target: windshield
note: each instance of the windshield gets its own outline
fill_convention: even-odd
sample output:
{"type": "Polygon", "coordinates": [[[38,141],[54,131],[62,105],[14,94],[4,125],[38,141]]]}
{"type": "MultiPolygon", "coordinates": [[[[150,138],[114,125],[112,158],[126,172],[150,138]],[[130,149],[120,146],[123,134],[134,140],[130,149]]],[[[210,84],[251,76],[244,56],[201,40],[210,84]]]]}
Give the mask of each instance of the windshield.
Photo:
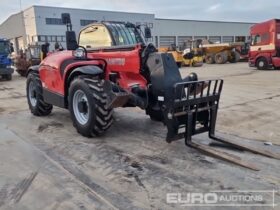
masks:
{"type": "Polygon", "coordinates": [[[81,31],[79,38],[79,45],[84,47],[88,49],[92,48],[105,47],[120,46],[124,46],[135,45],[139,43],[144,43],[140,33],[137,28],[133,24],[129,23],[113,22],[104,22],[100,24],[94,24],[89,26],[81,31]]]}
{"type": "Polygon", "coordinates": [[[9,46],[9,42],[5,41],[0,41],[0,54],[9,54],[10,53],[9,46]]]}
{"type": "Polygon", "coordinates": [[[134,45],[138,43],[144,43],[144,42],[141,36],[138,31],[135,27],[134,25],[130,24],[119,23],[109,22],[110,23],[106,23],[106,25],[109,29],[111,32],[112,37],[114,40],[116,46],[127,45],[134,45]]]}

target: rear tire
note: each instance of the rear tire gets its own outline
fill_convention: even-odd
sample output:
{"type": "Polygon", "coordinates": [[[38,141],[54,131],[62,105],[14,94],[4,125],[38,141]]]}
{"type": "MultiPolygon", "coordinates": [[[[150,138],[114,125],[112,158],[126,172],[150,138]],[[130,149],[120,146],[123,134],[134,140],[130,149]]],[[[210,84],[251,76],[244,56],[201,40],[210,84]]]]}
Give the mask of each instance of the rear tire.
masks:
{"type": "Polygon", "coordinates": [[[68,101],[71,118],[73,122],[73,126],[76,128],[77,132],[86,137],[99,136],[103,134],[107,129],[109,129],[113,122],[113,109],[107,107],[107,98],[108,96],[103,87],[104,80],[98,80],[87,78],[82,77],[78,77],[71,82],[69,93],[69,101],[68,101]]]}
{"type": "Polygon", "coordinates": [[[211,64],[215,63],[214,55],[212,54],[207,54],[205,57],[205,61],[207,64],[211,64]]]}
{"type": "Polygon", "coordinates": [[[215,62],[218,64],[223,64],[227,62],[227,54],[224,52],[219,52],[221,53],[217,53],[215,56],[215,62]]]}
{"type": "Polygon", "coordinates": [[[28,74],[26,86],[27,97],[29,108],[32,114],[36,116],[45,116],[50,114],[52,110],[53,106],[44,102],[43,95],[43,93],[41,81],[39,76],[38,73],[32,72],[28,74]]]}
{"type": "Polygon", "coordinates": [[[256,63],[256,66],[258,70],[267,70],[268,68],[268,63],[266,59],[262,57],[263,58],[259,58],[256,63]]]}

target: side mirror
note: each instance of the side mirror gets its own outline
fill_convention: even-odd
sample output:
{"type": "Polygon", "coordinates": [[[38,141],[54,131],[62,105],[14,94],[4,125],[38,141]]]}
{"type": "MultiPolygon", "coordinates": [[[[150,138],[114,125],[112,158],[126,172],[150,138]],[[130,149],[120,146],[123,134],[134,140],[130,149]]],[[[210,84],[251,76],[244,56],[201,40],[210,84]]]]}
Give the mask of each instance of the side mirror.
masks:
{"type": "Polygon", "coordinates": [[[62,13],[61,15],[62,23],[66,25],[69,24],[71,24],[71,20],[70,15],[69,13],[62,13]]]}
{"type": "Polygon", "coordinates": [[[145,38],[147,39],[152,38],[151,31],[152,30],[148,27],[145,27],[144,33],[145,31],[144,35],[145,33],[145,38]]]}
{"type": "Polygon", "coordinates": [[[76,39],[76,35],[74,31],[66,31],[66,46],[67,50],[76,50],[78,48],[78,44],[76,39]]]}

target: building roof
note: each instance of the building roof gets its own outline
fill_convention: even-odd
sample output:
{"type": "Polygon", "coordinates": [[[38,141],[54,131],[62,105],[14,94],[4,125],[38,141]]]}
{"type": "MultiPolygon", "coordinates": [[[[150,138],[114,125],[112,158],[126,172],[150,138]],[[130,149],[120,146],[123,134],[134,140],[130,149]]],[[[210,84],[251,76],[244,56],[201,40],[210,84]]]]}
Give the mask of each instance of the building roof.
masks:
{"type": "Polygon", "coordinates": [[[175,21],[183,21],[198,22],[203,22],[218,23],[229,23],[244,24],[256,24],[256,22],[246,22],[230,21],[223,21],[207,20],[197,20],[181,19],[176,19],[160,18],[155,18],[155,20],[160,20],[175,21]]]}
{"type": "MultiPolygon", "coordinates": [[[[23,10],[25,11],[29,9],[38,7],[39,8],[56,8],[61,9],[78,10],[90,11],[103,12],[119,13],[134,14],[150,15],[154,15],[156,14],[148,13],[141,13],[131,12],[119,11],[101,10],[95,10],[89,9],[75,8],[59,7],[49,6],[33,5],[23,10]]],[[[155,20],[160,20],[177,21],[183,21],[198,22],[202,22],[219,23],[228,23],[245,24],[256,24],[253,22],[247,22],[229,21],[224,21],[206,20],[195,20],[181,19],[177,19],[159,18],[155,18],[155,20]]],[[[18,12],[9,16],[6,20],[1,23],[0,25],[2,24],[12,17],[22,12],[18,12]]]]}

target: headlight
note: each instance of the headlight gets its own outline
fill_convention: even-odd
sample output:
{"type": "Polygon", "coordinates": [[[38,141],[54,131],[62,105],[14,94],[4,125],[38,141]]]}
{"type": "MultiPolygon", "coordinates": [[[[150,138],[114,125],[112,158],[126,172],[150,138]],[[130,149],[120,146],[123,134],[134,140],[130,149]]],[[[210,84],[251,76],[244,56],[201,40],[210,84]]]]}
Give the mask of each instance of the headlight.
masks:
{"type": "Polygon", "coordinates": [[[85,49],[81,48],[76,49],[73,53],[73,56],[80,59],[85,58],[86,58],[86,54],[85,49]]]}

